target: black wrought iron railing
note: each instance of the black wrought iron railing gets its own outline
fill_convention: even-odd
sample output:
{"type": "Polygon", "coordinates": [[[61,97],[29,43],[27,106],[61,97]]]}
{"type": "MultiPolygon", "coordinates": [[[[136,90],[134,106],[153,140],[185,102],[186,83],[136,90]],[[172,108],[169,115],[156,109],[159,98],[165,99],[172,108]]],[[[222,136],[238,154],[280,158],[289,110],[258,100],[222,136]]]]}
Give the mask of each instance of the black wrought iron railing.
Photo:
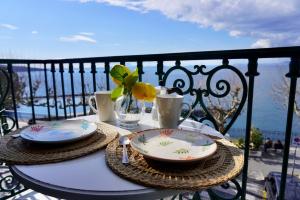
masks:
{"type": "MultiPolygon", "coordinates": [[[[253,94],[255,89],[254,84],[256,78],[259,74],[260,67],[257,62],[261,59],[270,58],[284,58],[289,59],[289,70],[286,75],[290,80],[290,87],[285,132],[285,143],[283,155],[282,170],[282,174],[279,199],[284,199],[286,183],[290,145],[297,80],[300,75],[300,46],[295,47],[287,47],[273,48],[215,51],[141,55],[103,57],[62,59],[39,60],[21,59],[0,59],[0,64],[1,68],[7,71],[9,78],[9,95],[11,95],[11,107],[13,110],[16,127],[19,128],[18,103],[16,97],[16,82],[14,82],[14,67],[19,65],[26,66],[28,75],[29,85],[29,99],[28,103],[31,107],[31,122],[35,123],[37,119],[35,103],[36,99],[40,98],[45,99],[44,106],[47,107],[47,119],[49,120],[62,118],[75,117],[80,114],[87,115],[88,111],[86,105],[87,96],[91,93],[85,89],[86,83],[92,81],[92,91],[98,90],[97,83],[100,81],[105,81],[107,91],[112,88],[109,72],[114,63],[126,64],[130,63],[138,67],[139,80],[143,80],[145,67],[144,64],[148,62],[155,62],[156,70],[154,77],[158,79],[156,84],[179,88],[183,94],[192,96],[190,102],[194,107],[199,106],[201,109],[200,115],[194,114],[193,118],[201,122],[207,121],[224,135],[228,132],[244,108],[246,112],[245,134],[244,137],[245,145],[244,154],[245,160],[242,175],[242,181],[241,190],[236,193],[235,199],[240,198],[245,199],[247,184],[247,180],[249,153],[250,133],[251,129],[253,104],[255,101],[253,94]],[[220,99],[227,97],[235,93],[232,106],[235,106],[234,113],[227,115],[223,125],[215,115],[218,110],[218,107],[211,106],[220,99]],[[34,95],[35,89],[32,80],[32,65],[42,65],[39,69],[43,71],[44,90],[46,92],[38,97],[34,95]],[[226,80],[226,76],[217,77],[216,74],[223,70],[226,70],[233,74],[239,82],[239,88],[234,90],[230,81],[226,80]],[[203,65],[196,65],[192,68],[191,67],[183,66],[185,61],[193,62],[197,64],[203,60],[214,60],[221,63],[215,67],[211,67],[203,65]],[[237,59],[247,60],[247,69],[245,74],[238,68],[228,62],[237,59]],[[74,81],[74,76],[77,72],[80,76],[79,83],[74,81]],[[204,84],[198,86],[195,81],[195,77],[202,77],[197,79],[204,84]],[[172,75],[175,71],[179,71],[183,73],[185,78],[180,75],[172,75]],[[71,91],[66,92],[66,83],[70,84],[71,91]],[[91,73],[91,80],[85,78],[86,73],[91,73]],[[173,67],[167,67],[164,63],[173,63],[173,67]],[[170,78],[174,79],[171,85],[167,83],[170,78]],[[63,108],[63,114],[59,114],[59,108],[63,108]],[[51,114],[51,107],[54,107],[54,114],[51,114]],[[68,115],[68,111],[72,110],[72,116],[68,115]],[[77,104],[79,95],[81,103],[77,104]],[[66,73],[70,73],[66,81],[66,73]],[[82,107],[79,112],[78,105],[82,107]],[[60,77],[56,76],[59,71],[60,77]],[[58,96],[58,89],[61,91],[58,96]],[[60,79],[59,84],[56,79],[60,79]],[[218,100],[210,100],[214,98],[218,100]]],[[[209,195],[216,199],[216,194],[209,190],[209,195]]],[[[239,183],[233,179],[233,183],[239,188],[239,183]]]]}

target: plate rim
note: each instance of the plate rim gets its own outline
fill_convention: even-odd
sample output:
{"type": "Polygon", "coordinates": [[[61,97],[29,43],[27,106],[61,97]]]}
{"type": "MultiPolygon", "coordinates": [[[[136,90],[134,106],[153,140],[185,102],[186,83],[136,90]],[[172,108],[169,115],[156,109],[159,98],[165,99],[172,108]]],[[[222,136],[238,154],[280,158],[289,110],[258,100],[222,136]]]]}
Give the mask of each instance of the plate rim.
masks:
{"type": "Polygon", "coordinates": [[[29,129],[31,126],[36,125],[41,125],[53,122],[55,121],[50,121],[41,123],[33,124],[28,126],[22,130],[20,132],[20,137],[24,140],[28,142],[44,144],[59,144],[73,142],[80,140],[92,135],[93,134],[97,132],[98,127],[96,123],[87,120],[81,119],[77,119],[75,120],[56,120],[56,122],[64,122],[81,121],[87,121],[89,123],[94,124],[96,129],[88,134],[83,135],[79,137],[70,139],[56,141],[52,141],[36,140],[28,138],[23,136],[24,132],[24,130],[29,129]]]}
{"type": "Polygon", "coordinates": [[[130,146],[136,151],[142,155],[148,158],[150,158],[154,160],[167,162],[178,163],[196,162],[197,161],[202,160],[211,156],[216,152],[218,148],[217,144],[218,143],[207,135],[203,133],[197,133],[196,131],[177,129],[179,128],[174,129],[170,128],[154,128],[152,129],[148,129],[136,132],[133,134],[135,135],[130,138],[130,146]],[[212,140],[213,140],[214,144],[216,144],[216,146],[215,150],[211,153],[203,157],[199,158],[191,159],[187,160],[183,160],[177,159],[179,160],[163,158],[156,157],[146,154],[145,153],[140,151],[139,149],[135,147],[135,144],[133,144],[132,139],[136,137],[142,133],[147,131],[160,130],[167,130],[165,129],[171,130],[184,131],[191,132],[195,132],[195,133],[203,135],[210,138],[212,140]]]}

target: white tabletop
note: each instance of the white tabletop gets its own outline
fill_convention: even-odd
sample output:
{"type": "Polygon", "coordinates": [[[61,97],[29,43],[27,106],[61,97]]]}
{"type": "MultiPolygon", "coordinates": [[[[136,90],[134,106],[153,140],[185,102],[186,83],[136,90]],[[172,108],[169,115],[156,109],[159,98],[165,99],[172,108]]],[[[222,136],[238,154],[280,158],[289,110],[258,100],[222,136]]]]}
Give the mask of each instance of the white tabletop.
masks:
{"type": "MultiPolygon", "coordinates": [[[[134,183],[124,179],[113,173],[106,164],[105,159],[105,150],[100,150],[100,151],[86,156],[71,160],[57,163],[38,165],[16,165],[11,167],[12,172],[24,185],[37,191],[45,194],[60,198],[77,199],[120,199],[154,199],[161,198],[175,194],[180,193],[180,191],[164,190],[149,188],[134,183]]],[[[190,120],[185,120],[179,128],[190,130],[200,130],[205,133],[219,137],[223,137],[220,133],[213,129],[198,122],[190,120]]],[[[136,131],[159,127],[158,122],[153,120],[149,114],[144,114],[137,130],[136,131]]],[[[90,121],[97,122],[98,118],[94,115],[90,116],[80,117],[90,121]]],[[[119,128],[117,128],[120,135],[130,134],[130,131],[119,128]]]]}

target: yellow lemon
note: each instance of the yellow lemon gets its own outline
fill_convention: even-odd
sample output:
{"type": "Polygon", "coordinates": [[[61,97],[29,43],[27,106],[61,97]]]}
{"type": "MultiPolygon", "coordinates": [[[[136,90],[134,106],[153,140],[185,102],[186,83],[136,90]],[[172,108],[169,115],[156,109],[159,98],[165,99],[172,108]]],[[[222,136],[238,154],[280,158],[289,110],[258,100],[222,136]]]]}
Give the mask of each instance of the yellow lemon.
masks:
{"type": "Polygon", "coordinates": [[[155,99],[156,95],[156,91],[155,89],[151,84],[147,83],[146,84],[146,95],[144,100],[148,102],[151,102],[155,99]]]}
{"type": "Polygon", "coordinates": [[[152,84],[139,82],[135,84],[132,89],[132,93],[134,97],[140,100],[144,100],[148,102],[152,102],[156,96],[156,92],[154,87],[151,85],[152,84]]]}
{"type": "Polygon", "coordinates": [[[132,87],[132,93],[134,97],[140,100],[144,100],[144,95],[145,87],[144,83],[138,82],[132,87]]]}

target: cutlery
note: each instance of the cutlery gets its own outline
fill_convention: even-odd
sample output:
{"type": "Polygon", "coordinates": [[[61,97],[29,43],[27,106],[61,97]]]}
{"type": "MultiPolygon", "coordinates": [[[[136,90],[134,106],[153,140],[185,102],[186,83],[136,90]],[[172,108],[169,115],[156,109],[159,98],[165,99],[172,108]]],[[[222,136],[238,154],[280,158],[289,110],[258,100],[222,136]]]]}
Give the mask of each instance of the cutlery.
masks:
{"type": "Polygon", "coordinates": [[[130,142],[129,138],[126,136],[121,136],[119,140],[120,144],[123,146],[122,155],[122,163],[124,164],[128,164],[129,162],[128,153],[126,145],[128,145],[130,142]]]}

